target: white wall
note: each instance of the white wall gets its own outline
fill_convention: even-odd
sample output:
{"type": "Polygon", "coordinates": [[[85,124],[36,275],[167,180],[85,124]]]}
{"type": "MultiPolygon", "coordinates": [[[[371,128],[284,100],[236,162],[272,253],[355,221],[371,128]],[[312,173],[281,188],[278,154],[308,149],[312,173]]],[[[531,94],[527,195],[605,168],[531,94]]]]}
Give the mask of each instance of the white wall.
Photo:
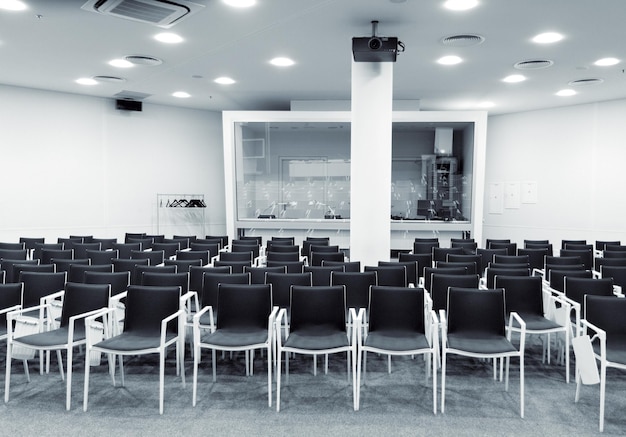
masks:
{"type": "Polygon", "coordinates": [[[116,111],[114,100],[4,86],[0,86],[0,143],[1,151],[0,241],[16,241],[21,236],[46,237],[46,241],[71,234],[92,234],[98,237],[123,237],[125,232],[157,233],[156,193],[204,193],[207,206],[205,220],[207,233],[225,233],[222,133],[220,113],[155,105],[144,102],[142,112],[116,111]]]}
{"type": "Polygon", "coordinates": [[[623,217],[626,212],[626,197],[622,192],[626,184],[624,173],[626,158],[626,99],[592,104],[490,117],[488,125],[485,197],[484,238],[509,238],[521,244],[524,239],[549,239],[557,247],[562,239],[611,240],[616,239],[626,243],[626,228],[623,217]],[[502,214],[490,214],[489,191],[492,183],[537,182],[537,203],[521,203],[518,208],[504,208],[502,214]]]}

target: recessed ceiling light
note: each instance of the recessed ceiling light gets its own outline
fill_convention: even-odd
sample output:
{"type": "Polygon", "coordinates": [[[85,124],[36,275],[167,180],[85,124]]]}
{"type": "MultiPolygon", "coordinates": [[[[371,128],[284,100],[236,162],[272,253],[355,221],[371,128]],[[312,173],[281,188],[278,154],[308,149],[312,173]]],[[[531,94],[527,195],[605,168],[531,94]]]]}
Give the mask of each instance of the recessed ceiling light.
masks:
{"type": "Polygon", "coordinates": [[[478,0],[448,0],[444,3],[444,7],[451,10],[466,10],[471,9],[475,7],[479,4],[478,0]]]}
{"type": "Polygon", "coordinates": [[[97,85],[98,83],[99,82],[92,78],[80,78],[75,80],[75,82],[82,85],[97,85]]]}
{"type": "Polygon", "coordinates": [[[188,93],[183,91],[177,91],[172,94],[172,96],[179,98],[188,98],[192,96],[188,93]]]}
{"type": "Polygon", "coordinates": [[[154,38],[159,41],[165,43],[179,43],[185,40],[182,37],[177,34],[173,33],[161,33],[156,35],[155,34],[154,38]]]}
{"type": "Polygon", "coordinates": [[[134,64],[124,59],[114,59],[110,61],[109,60],[109,65],[119,68],[128,68],[133,67],[134,64]]]}
{"type": "Polygon", "coordinates": [[[484,101],[477,104],[477,107],[482,108],[490,108],[495,106],[495,103],[490,101],[484,101]]]}
{"type": "Polygon", "coordinates": [[[223,76],[224,77],[219,77],[215,79],[214,78],[214,82],[219,84],[226,85],[230,85],[235,83],[236,81],[233,79],[232,78],[223,76]]]}
{"type": "Polygon", "coordinates": [[[444,65],[454,65],[462,62],[462,60],[460,57],[453,55],[449,55],[451,56],[445,56],[437,60],[437,63],[444,65]]]}
{"type": "Polygon", "coordinates": [[[27,5],[23,1],[15,0],[0,0],[0,9],[15,11],[20,11],[25,10],[27,9],[27,5]]]}
{"type": "Polygon", "coordinates": [[[534,37],[533,37],[532,41],[536,43],[544,44],[557,42],[563,39],[563,35],[560,34],[555,32],[548,32],[540,34],[539,34],[534,37]]]}
{"type": "Polygon", "coordinates": [[[620,60],[616,58],[608,57],[610,58],[603,58],[598,60],[594,62],[594,65],[601,66],[612,66],[617,64],[621,61],[620,60]]]}
{"type": "Polygon", "coordinates": [[[563,89],[559,91],[555,94],[558,96],[564,97],[576,95],[577,93],[575,90],[571,89],[563,89]]]}
{"type": "Polygon", "coordinates": [[[501,80],[504,82],[511,83],[516,83],[521,82],[526,80],[526,77],[522,75],[518,74],[514,74],[508,76],[501,80]]]}
{"type": "Polygon", "coordinates": [[[270,64],[277,66],[284,67],[291,66],[295,64],[295,62],[289,58],[285,57],[277,57],[270,60],[270,64]]]}
{"type": "Polygon", "coordinates": [[[256,5],[256,0],[222,0],[226,5],[234,7],[242,8],[251,7],[255,5],[256,5]]]}

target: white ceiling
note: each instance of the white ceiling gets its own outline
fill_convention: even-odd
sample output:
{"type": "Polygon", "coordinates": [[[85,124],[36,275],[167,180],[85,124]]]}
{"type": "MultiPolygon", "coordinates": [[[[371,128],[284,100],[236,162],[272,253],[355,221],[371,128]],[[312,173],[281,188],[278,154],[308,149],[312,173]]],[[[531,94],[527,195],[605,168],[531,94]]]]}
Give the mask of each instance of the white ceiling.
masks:
{"type": "Polygon", "coordinates": [[[167,30],[152,25],[81,10],[87,0],[23,0],[29,8],[20,12],[0,10],[0,84],[114,98],[121,90],[147,94],[145,102],[211,110],[288,110],[292,100],[350,100],[351,88],[352,36],[371,36],[371,20],[379,20],[378,36],[396,36],[407,46],[394,65],[394,100],[420,100],[421,110],[477,109],[479,102],[494,102],[489,113],[498,114],[626,98],[626,50],[625,37],[626,0],[480,0],[477,8],[460,13],[444,9],[442,0],[262,0],[249,10],[229,7],[220,0],[192,0],[205,7],[167,30]],[[160,58],[163,64],[120,69],[107,64],[111,59],[140,54],[160,58]],[[440,40],[455,34],[481,34],[486,41],[474,47],[447,47],[440,40]],[[80,86],[74,80],[99,75],[125,77],[126,83],[100,83],[94,86],[80,86]],[[551,68],[523,71],[513,68],[515,62],[544,58],[555,62],[551,68]],[[556,44],[541,45],[531,42],[532,36],[545,31],[559,31],[565,38],[556,44]],[[154,41],[153,35],[165,31],[179,33],[186,41],[172,46],[154,41]],[[289,56],[297,63],[290,68],[277,68],[267,62],[275,56],[289,56]],[[435,60],[451,53],[462,57],[465,61],[455,66],[440,66],[435,60]],[[612,67],[598,67],[592,63],[602,57],[615,57],[623,61],[612,67]],[[527,80],[519,84],[502,83],[503,77],[516,73],[526,74],[527,80]],[[570,87],[568,81],[601,78],[602,84],[570,87]],[[227,86],[212,83],[217,76],[230,76],[238,82],[227,86]],[[554,95],[562,88],[574,88],[579,93],[568,98],[554,95]],[[192,97],[180,99],[170,96],[175,91],[187,91],[192,97]]]}

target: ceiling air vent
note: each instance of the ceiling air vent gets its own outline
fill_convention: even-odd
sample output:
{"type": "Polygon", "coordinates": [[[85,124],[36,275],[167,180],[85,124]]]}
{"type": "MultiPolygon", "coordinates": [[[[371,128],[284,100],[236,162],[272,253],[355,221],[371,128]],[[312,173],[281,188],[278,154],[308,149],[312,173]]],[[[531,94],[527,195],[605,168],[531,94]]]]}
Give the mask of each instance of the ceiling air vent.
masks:
{"type": "Polygon", "coordinates": [[[587,79],[583,79],[573,80],[569,82],[568,81],[568,85],[573,86],[578,86],[593,85],[600,84],[604,82],[604,80],[600,78],[585,78],[587,79]]]}
{"type": "Polygon", "coordinates": [[[536,60],[531,60],[521,61],[514,64],[514,68],[522,70],[542,69],[550,67],[555,63],[551,60],[545,60],[540,59],[536,60]]]}
{"type": "Polygon", "coordinates": [[[454,35],[443,38],[441,41],[443,45],[457,47],[468,47],[478,45],[482,43],[485,39],[483,36],[475,34],[461,34],[457,35],[454,35]]]}
{"type": "Polygon", "coordinates": [[[89,0],[80,8],[90,11],[125,19],[147,23],[165,28],[169,28],[184,18],[200,10],[204,6],[184,0],[89,0]]]}
{"type": "Polygon", "coordinates": [[[154,66],[162,64],[162,60],[155,57],[142,55],[127,55],[124,59],[136,65],[154,66]]]}

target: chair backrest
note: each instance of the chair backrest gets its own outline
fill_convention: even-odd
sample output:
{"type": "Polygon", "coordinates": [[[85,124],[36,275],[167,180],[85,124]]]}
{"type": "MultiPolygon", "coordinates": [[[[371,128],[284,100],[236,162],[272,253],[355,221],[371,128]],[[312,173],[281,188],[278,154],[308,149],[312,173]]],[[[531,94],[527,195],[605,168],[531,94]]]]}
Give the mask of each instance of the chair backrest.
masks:
{"type": "Polygon", "coordinates": [[[479,273],[482,266],[482,259],[481,255],[473,254],[448,254],[447,257],[446,262],[464,262],[462,263],[473,262],[475,265],[475,273],[479,273]]]}
{"type": "Polygon", "coordinates": [[[478,272],[477,266],[475,262],[471,261],[459,262],[447,262],[437,261],[435,267],[440,268],[449,268],[462,267],[466,268],[468,274],[477,274],[478,272]]]}
{"type": "Polygon", "coordinates": [[[130,259],[132,255],[132,251],[137,251],[141,250],[141,243],[113,243],[111,248],[118,251],[118,255],[120,259],[130,259]]]}
{"type": "Polygon", "coordinates": [[[117,259],[112,259],[113,271],[117,272],[122,271],[127,271],[131,272],[131,282],[132,280],[132,275],[135,269],[135,265],[142,265],[149,266],[149,259],[131,259],[119,258],[117,259]]]}
{"type": "Polygon", "coordinates": [[[178,273],[189,272],[190,266],[202,266],[202,259],[179,260],[181,259],[166,259],[164,262],[164,266],[176,266],[178,273]]]}
{"type": "Polygon", "coordinates": [[[143,237],[145,238],[128,238],[126,239],[126,243],[139,243],[140,245],[140,251],[145,251],[152,248],[153,242],[154,244],[154,239],[151,237],[147,238],[143,237]]]}
{"type": "Polygon", "coordinates": [[[281,266],[286,268],[287,273],[302,273],[305,264],[304,261],[290,261],[292,262],[284,261],[267,261],[266,266],[269,267],[274,267],[281,266]]]}
{"type": "Polygon", "coordinates": [[[527,256],[529,265],[531,269],[542,269],[545,264],[545,256],[549,255],[548,248],[518,248],[517,252],[518,256],[527,256]]]}
{"type": "Polygon", "coordinates": [[[0,248],[0,259],[17,259],[26,260],[28,251],[27,249],[16,249],[4,248],[0,248]]]}
{"type": "Polygon", "coordinates": [[[506,268],[526,269],[530,269],[530,264],[528,263],[499,263],[493,262],[489,264],[488,268],[501,268],[499,269],[506,268]]]}
{"type": "MultiPolygon", "coordinates": [[[[0,310],[5,310],[22,304],[23,283],[9,283],[7,284],[0,284],[0,310]]],[[[7,313],[2,311],[0,314],[0,333],[5,332],[7,325],[6,317],[7,313]]],[[[0,335],[0,339],[4,336],[0,335]]]]}
{"type": "Polygon", "coordinates": [[[24,248],[31,251],[36,248],[36,244],[44,244],[45,242],[45,238],[43,237],[20,237],[18,242],[24,243],[25,247],[24,248]]]}
{"type": "Polygon", "coordinates": [[[200,260],[201,265],[205,265],[209,264],[211,257],[210,251],[206,250],[189,250],[187,251],[178,251],[176,254],[176,260],[186,261],[195,260],[200,260]]]}
{"type": "Polygon", "coordinates": [[[273,304],[282,308],[289,308],[289,302],[290,290],[292,286],[297,285],[311,287],[312,285],[312,273],[280,273],[268,272],[266,275],[266,283],[272,285],[273,304]]]}
{"type": "Polygon", "coordinates": [[[567,245],[570,244],[586,245],[587,244],[586,240],[573,240],[565,239],[561,241],[561,249],[567,249],[567,245]]]}
{"type": "Polygon", "coordinates": [[[113,248],[113,244],[117,242],[117,238],[94,238],[93,237],[92,242],[98,242],[102,245],[100,250],[112,250],[113,248]]]}
{"type": "Polygon", "coordinates": [[[230,267],[232,273],[243,273],[244,266],[252,266],[252,261],[231,261],[215,260],[213,264],[215,267],[226,266],[230,267]]]}
{"type": "Polygon", "coordinates": [[[285,244],[288,242],[281,241],[277,241],[267,240],[266,253],[277,252],[290,252],[288,253],[295,252],[300,254],[300,247],[296,245],[290,244],[285,244]]]}
{"type": "Polygon", "coordinates": [[[408,286],[407,279],[407,268],[403,265],[386,265],[382,266],[364,266],[364,272],[373,271],[377,272],[377,285],[391,286],[404,287],[408,286]]]}
{"type": "Polygon", "coordinates": [[[480,275],[476,274],[470,274],[460,275],[441,273],[432,273],[430,281],[430,294],[433,301],[433,309],[436,311],[445,310],[447,305],[448,290],[450,287],[471,288],[479,288],[480,275]]]}
{"type": "Polygon", "coordinates": [[[108,305],[111,292],[111,288],[109,284],[91,284],[67,282],[65,285],[65,290],[61,314],[60,326],[64,327],[69,325],[69,318],[90,311],[106,308],[108,305]]]}
{"type": "Polygon", "coordinates": [[[493,263],[502,264],[528,264],[530,263],[528,255],[494,255],[493,259],[493,263]]]}
{"type": "Polygon", "coordinates": [[[440,243],[437,241],[414,241],[413,246],[413,254],[430,254],[432,258],[433,251],[431,250],[435,247],[440,247],[440,243]]]}
{"type": "Polygon", "coordinates": [[[12,275],[15,281],[20,281],[20,277],[23,272],[28,272],[51,273],[56,273],[56,268],[54,264],[28,264],[14,264],[12,267],[13,272],[12,275]]]}
{"type": "Polygon", "coordinates": [[[229,243],[229,236],[227,235],[207,235],[206,234],[205,239],[220,239],[221,243],[221,246],[224,247],[228,245],[229,243]]]}
{"type": "Polygon", "coordinates": [[[345,268],[341,265],[337,266],[304,266],[304,273],[310,272],[312,279],[312,286],[329,286],[331,279],[331,272],[343,272],[345,268]]]}
{"type": "Polygon", "coordinates": [[[208,272],[230,274],[232,269],[228,266],[216,267],[211,267],[205,266],[199,267],[195,266],[191,266],[189,270],[190,277],[189,278],[189,290],[197,292],[200,297],[201,295],[203,283],[203,279],[204,273],[208,272]]]}
{"type": "Polygon", "coordinates": [[[155,251],[156,250],[146,251],[142,250],[138,251],[132,250],[131,253],[131,259],[148,259],[150,265],[155,266],[163,263],[165,258],[165,254],[163,250],[159,250],[155,251]]]}
{"type": "Polygon", "coordinates": [[[620,246],[622,241],[618,240],[612,240],[614,241],[608,240],[596,240],[595,243],[595,250],[599,251],[601,252],[605,250],[606,246],[620,246]]]}
{"type": "MultiPolygon", "coordinates": [[[[400,265],[405,267],[406,275],[406,287],[410,284],[417,286],[418,282],[418,266],[416,261],[379,261],[377,266],[396,266],[400,265]]],[[[379,284],[383,286],[387,284],[379,284]]]]}
{"type": "Polygon", "coordinates": [[[139,233],[141,232],[127,232],[125,233],[124,242],[127,243],[129,239],[138,239],[145,238],[146,234],[145,232],[139,233]]]}
{"type": "Polygon", "coordinates": [[[505,301],[506,313],[517,312],[523,319],[526,314],[538,316],[543,316],[543,290],[542,278],[539,276],[527,276],[529,277],[514,276],[498,275],[495,280],[495,288],[501,288],[505,290],[505,301]]]}
{"type": "Polygon", "coordinates": [[[40,304],[40,299],[45,296],[63,290],[65,286],[67,276],[67,272],[30,272],[24,271],[20,273],[19,282],[24,283],[23,306],[25,308],[35,306],[40,304]]]}
{"type": "Polygon", "coordinates": [[[58,238],[57,239],[57,243],[62,244],[63,244],[63,249],[68,250],[73,249],[74,244],[78,243],[82,243],[82,238],[78,237],[79,238],[64,238],[60,237],[58,238]]]}
{"type": "Polygon", "coordinates": [[[343,286],[320,286],[316,287],[308,286],[294,285],[291,288],[290,299],[290,311],[291,315],[290,324],[290,333],[296,333],[301,330],[305,329],[309,332],[316,327],[320,327],[327,333],[330,331],[345,332],[346,328],[346,310],[345,291],[343,286]]]}
{"type": "Polygon", "coordinates": [[[424,311],[424,290],[421,288],[414,288],[379,286],[372,286],[370,290],[368,317],[369,324],[368,329],[369,332],[394,332],[396,335],[401,332],[425,334],[424,311]]]}
{"type": "Polygon", "coordinates": [[[493,289],[495,277],[499,275],[506,276],[530,276],[531,271],[528,267],[524,268],[499,268],[487,267],[486,272],[485,270],[486,285],[488,289],[493,289]]]}
{"type": "Polygon", "coordinates": [[[462,247],[433,247],[432,250],[433,262],[441,261],[446,262],[448,254],[462,254],[466,253],[462,247]]]}
{"type": "Polygon", "coordinates": [[[431,289],[431,281],[433,273],[441,273],[457,275],[467,275],[468,271],[466,267],[447,267],[443,268],[437,267],[425,267],[423,275],[424,281],[424,289],[429,290],[431,289]]]}
{"type": "Polygon", "coordinates": [[[36,265],[39,264],[39,260],[33,260],[11,259],[6,259],[2,258],[0,261],[0,270],[5,271],[5,283],[11,283],[18,282],[17,279],[19,279],[12,274],[14,270],[13,266],[17,264],[32,264],[36,265]]]}
{"type": "Polygon", "coordinates": [[[454,241],[451,241],[451,248],[459,248],[463,249],[463,253],[471,254],[474,253],[478,246],[477,247],[477,242],[469,240],[458,240],[454,241]]]}
{"type": "Polygon", "coordinates": [[[272,290],[270,284],[239,284],[221,283],[218,286],[217,305],[217,311],[220,315],[217,319],[217,329],[268,329],[268,319],[272,309],[272,290]]]}
{"type": "MultiPolygon", "coordinates": [[[[312,251],[310,260],[309,265],[317,266],[321,266],[323,261],[338,261],[340,262],[346,260],[343,252],[336,251],[330,252],[326,252],[312,251]]],[[[316,245],[311,247],[317,247],[316,245]]]]}
{"type": "MultiPolygon", "coordinates": [[[[180,288],[175,286],[169,286],[157,287],[149,286],[131,285],[128,289],[125,305],[124,332],[129,333],[137,332],[146,335],[159,336],[161,331],[161,324],[162,320],[179,311],[180,288]]],[[[168,324],[167,331],[174,333],[178,332],[178,324],[174,321],[168,324]]]]}
{"type": "Polygon", "coordinates": [[[81,259],[72,259],[56,258],[52,258],[51,263],[55,265],[55,271],[59,272],[64,271],[69,272],[70,265],[77,264],[89,265],[91,261],[87,258],[81,259]]]}
{"type": "Polygon", "coordinates": [[[621,259],[626,258],[626,251],[620,251],[622,250],[615,251],[609,250],[605,250],[603,253],[603,257],[608,259],[612,258],[613,259],[621,259]]]}
{"type": "Polygon", "coordinates": [[[560,266],[564,268],[558,268],[550,269],[547,278],[546,278],[549,283],[551,288],[555,290],[563,292],[564,290],[564,283],[565,277],[571,277],[592,278],[593,274],[591,270],[587,270],[579,269],[576,270],[568,269],[563,266],[560,266]]]}
{"type": "Polygon", "coordinates": [[[596,295],[613,296],[613,287],[614,283],[612,278],[602,278],[598,279],[590,278],[583,278],[571,277],[566,276],[564,282],[564,291],[566,296],[576,302],[582,305],[584,304],[584,296],[588,294],[596,295]]]}
{"type": "Polygon", "coordinates": [[[216,243],[207,243],[191,242],[190,247],[191,251],[209,251],[209,260],[214,257],[218,256],[220,249],[220,245],[216,243]]]}
{"type": "Polygon", "coordinates": [[[552,244],[547,242],[545,243],[538,243],[528,242],[524,244],[524,248],[527,249],[546,249],[547,253],[546,255],[549,256],[553,256],[553,249],[552,244]]]}
{"type": "Polygon", "coordinates": [[[244,273],[250,273],[250,278],[251,284],[265,284],[266,282],[265,277],[267,272],[282,273],[287,273],[287,269],[285,266],[265,267],[254,267],[244,266],[244,273]]]}
{"type": "Polygon", "coordinates": [[[344,271],[349,272],[361,272],[361,265],[360,261],[342,261],[322,260],[321,264],[328,267],[335,266],[344,266],[344,271]]]}
{"type": "Polygon", "coordinates": [[[594,271],[601,272],[603,266],[626,266],[626,257],[622,258],[612,258],[596,257],[594,260],[594,271]]]}
{"type": "Polygon", "coordinates": [[[85,251],[86,253],[86,258],[90,259],[90,263],[94,265],[100,265],[104,264],[105,265],[112,264],[112,259],[119,258],[119,250],[89,250],[89,249],[85,251]]]}
{"type": "Polygon", "coordinates": [[[580,258],[580,262],[585,266],[585,269],[593,269],[593,264],[594,254],[593,249],[586,249],[582,250],[572,249],[562,249],[560,252],[561,257],[574,257],[578,256],[580,258]]]}
{"type": "Polygon", "coordinates": [[[515,243],[504,243],[494,242],[492,243],[491,243],[489,248],[492,249],[506,249],[507,253],[507,255],[512,256],[516,255],[517,249],[517,244],[515,243]]]}
{"type": "Polygon", "coordinates": [[[237,239],[232,240],[231,243],[240,242],[240,241],[252,243],[252,242],[256,242],[257,247],[258,246],[262,246],[263,242],[262,236],[242,236],[237,239]]]}
{"type": "Polygon", "coordinates": [[[147,272],[142,272],[141,285],[148,286],[177,286],[181,287],[181,291],[184,295],[189,289],[189,272],[175,273],[163,273],[151,271],[147,272]]]}
{"type": "MultiPolygon", "coordinates": [[[[166,244],[169,246],[161,247],[158,249],[156,249],[153,243],[153,250],[166,250],[166,247],[171,250],[170,244],[178,244],[179,250],[188,249],[189,247],[190,241],[188,237],[184,237],[174,238],[174,237],[170,239],[164,238],[157,243],[161,244],[166,244]]],[[[157,242],[155,239],[155,244],[157,242]]]]}
{"type": "Polygon", "coordinates": [[[447,329],[448,335],[453,334],[470,333],[474,335],[505,336],[505,297],[503,288],[485,290],[474,288],[466,288],[450,287],[448,293],[447,316],[447,329]]]}
{"type": "Polygon", "coordinates": [[[423,276],[424,267],[432,267],[432,253],[431,252],[427,253],[399,253],[398,258],[399,262],[413,261],[417,262],[417,274],[418,278],[423,276]]]}
{"type": "Polygon", "coordinates": [[[203,281],[202,290],[199,297],[201,307],[212,306],[214,311],[217,311],[217,304],[218,286],[220,283],[241,284],[250,284],[250,273],[230,273],[232,274],[223,273],[205,272],[203,276],[203,281]]]}
{"type": "Polygon", "coordinates": [[[279,244],[283,243],[287,243],[291,245],[295,245],[295,237],[286,237],[276,236],[272,236],[270,240],[267,240],[279,244]]]}
{"type": "Polygon", "coordinates": [[[79,264],[72,264],[69,269],[68,276],[68,282],[85,282],[85,276],[86,272],[100,272],[107,273],[113,272],[113,265],[111,264],[106,265],[106,264],[87,265],[79,264]]]}
{"type": "Polygon", "coordinates": [[[230,244],[231,250],[230,252],[220,252],[220,256],[226,253],[236,253],[240,252],[245,253],[251,253],[252,259],[259,257],[260,251],[260,246],[253,244],[245,244],[235,243],[234,241],[230,244]]]}
{"type": "Polygon", "coordinates": [[[91,284],[109,284],[111,288],[110,291],[112,297],[127,290],[130,284],[130,272],[110,272],[88,271],[84,271],[84,283],[91,284]]]}
{"type": "Polygon", "coordinates": [[[301,255],[309,257],[310,255],[312,245],[320,246],[324,245],[328,246],[330,242],[329,237],[321,237],[313,239],[309,239],[310,237],[305,240],[302,243],[301,255]]]}
{"type": "Polygon", "coordinates": [[[493,261],[493,255],[507,255],[508,253],[507,249],[502,248],[498,249],[487,249],[479,248],[476,250],[476,254],[481,256],[481,264],[480,271],[477,273],[482,275],[489,264],[489,263],[493,261]]]}
{"type": "Polygon", "coordinates": [[[490,246],[493,244],[491,243],[500,243],[507,244],[511,243],[510,239],[486,239],[484,248],[490,249],[494,247],[490,246]]]}
{"type": "Polygon", "coordinates": [[[370,287],[378,284],[378,275],[376,271],[366,271],[362,272],[331,272],[331,286],[344,285],[346,293],[346,308],[369,308],[370,287]]]}
{"type": "Polygon", "coordinates": [[[39,243],[35,242],[34,245],[32,256],[33,259],[40,259],[41,257],[41,251],[44,249],[59,250],[63,250],[64,247],[63,243],[39,243]]]}
{"type": "Polygon", "coordinates": [[[152,246],[152,251],[163,251],[165,259],[175,256],[178,251],[181,250],[181,242],[162,243],[158,243],[154,242],[152,246]]]}
{"type": "Polygon", "coordinates": [[[73,253],[73,249],[42,249],[40,253],[39,259],[41,264],[48,264],[52,263],[52,259],[74,259],[73,253]]]}
{"type": "Polygon", "coordinates": [[[626,266],[611,266],[605,265],[601,267],[600,273],[602,278],[613,278],[614,284],[623,287],[621,288],[626,288],[626,266]]]}
{"type": "Polygon", "coordinates": [[[94,238],[93,235],[69,235],[69,238],[72,240],[77,240],[83,243],[92,243],[94,238]]]}
{"type": "Polygon", "coordinates": [[[545,265],[575,265],[582,264],[581,260],[579,256],[545,256],[545,265]]]}
{"type": "Polygon", "coordinates": [[[101,250],[101,244],[98,242],[88,243],[82,242],[84,243],[76,243],[73,245],[74,253],[74,258],[79,259],[85,258],[89,258],[87,251],[90,250],[90,251],[97,250],[101,250]]]}
{"type": "Polygon", "coordinates": [[[584,318],[589,322],[605,331],[610,340],[612,336],[617,335],[622,337],[626,336],[626,324],[623,322],[626,315],[626,299],[621,299],[614,296],[607,296],[585,295],[584,318]]]}
{"type": "Polygon", "coordinates": [[[270,261],[300,261],[300,255],[299,251],[285,252],[276,252],[272,251],[267,253],[267,260],[270,261]]]}
{"type": "Polygon", "coordinates": [[[131,274],[131,285],[142,285],[143,276],[145,272],[168,273],[172,274],[177,272],[177,267],[172,265],[168,266],[163,266],[141,265],[135,265],[131,274]]]}

